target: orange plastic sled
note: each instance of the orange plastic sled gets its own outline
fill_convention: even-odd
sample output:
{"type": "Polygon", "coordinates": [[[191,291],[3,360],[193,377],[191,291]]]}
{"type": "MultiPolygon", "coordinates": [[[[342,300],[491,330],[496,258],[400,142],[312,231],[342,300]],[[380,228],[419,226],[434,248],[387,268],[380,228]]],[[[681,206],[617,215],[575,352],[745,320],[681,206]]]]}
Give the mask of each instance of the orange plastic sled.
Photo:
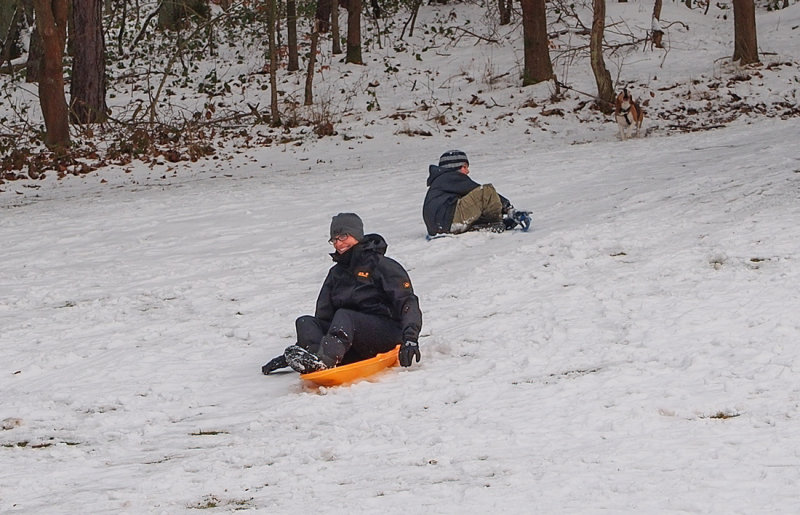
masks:
{"type": "Polygon", "coordinates": [[[320,386],[335,386],[356,381],[370,376],[386,368],[396,365],[398,360],[399,344],[393,350],[376,355],[375,357],[349,364],[305,374],[300,375],[301,379],[308,381],[320,386]]]}

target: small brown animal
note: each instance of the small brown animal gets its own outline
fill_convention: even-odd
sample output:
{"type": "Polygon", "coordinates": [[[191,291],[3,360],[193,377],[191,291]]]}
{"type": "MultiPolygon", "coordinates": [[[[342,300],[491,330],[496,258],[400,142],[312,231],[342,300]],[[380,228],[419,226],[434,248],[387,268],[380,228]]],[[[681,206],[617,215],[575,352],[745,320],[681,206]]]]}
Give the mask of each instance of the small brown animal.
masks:
{"type": "Polygon", "coordinates": [[[615,117],[619,127],[621,140],[626,140],[630,135],[630,131],[634,129],[637,138],[643,121],[644,114],[639,105],[632,97],[625,87],[617,96],[615,102],[615,117]]]}

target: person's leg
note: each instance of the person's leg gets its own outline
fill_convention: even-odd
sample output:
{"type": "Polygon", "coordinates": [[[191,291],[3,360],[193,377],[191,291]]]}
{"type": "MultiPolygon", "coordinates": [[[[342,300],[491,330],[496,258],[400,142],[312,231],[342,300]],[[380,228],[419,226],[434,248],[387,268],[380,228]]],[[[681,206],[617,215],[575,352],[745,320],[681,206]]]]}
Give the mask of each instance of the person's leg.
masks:
{"type": "Polygon", "coordinates": [[[315,353],[319,350],[320,342],[323,337],[327,332],[330,324],[313,316],[306,315],[297,318],[296,323],[297,344],[305,349],[315,353]]]}
{"type": "Polygon", "coordinates": [[[492,184],[490,183],[481,186],[483,191],[481,215],[475,223],[488,223],[501,222],[503,218],[503,209],[502,202],[499,195],[492,184]]]}
{"type": "Polygon", "coordinates": [[[459,233],[467,231],[472,224],[477,223],[485,223],[498,222],[502,220],[502,204],[499,196],[492,184],[486,184],[472,190],[472,191],[457,201],[456,207],[450,232],[459,233]]]}
{"type": "Polygon", "coordinates": [[[379,353],[389,351],[402,341],[402,331],[400,323],[386,317],[367,314],[345,309],[340,309],[335,313],[327,334],[321,339],[320,356],[329,367],[330,363],[339,364],[343,362],[352,362],[373,357],[379,353]]]}

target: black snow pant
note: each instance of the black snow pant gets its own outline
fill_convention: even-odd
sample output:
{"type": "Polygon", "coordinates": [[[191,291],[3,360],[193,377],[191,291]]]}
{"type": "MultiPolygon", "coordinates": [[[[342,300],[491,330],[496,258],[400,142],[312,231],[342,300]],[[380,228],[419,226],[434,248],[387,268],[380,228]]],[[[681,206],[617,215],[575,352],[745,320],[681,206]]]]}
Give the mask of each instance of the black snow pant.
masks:
{"type": "Polygon", "coordinates": [[[388,317],[368,314],[346,309],[340,309],[335,312],[332,320],[328,322],[309,315],[299,317],[296,321],[298,345],[321,357],[324,356],[337,364],[345,364],[373,357],[380,353],[387,352],[402,342],[402,329],[400,323],[388,317]]]}

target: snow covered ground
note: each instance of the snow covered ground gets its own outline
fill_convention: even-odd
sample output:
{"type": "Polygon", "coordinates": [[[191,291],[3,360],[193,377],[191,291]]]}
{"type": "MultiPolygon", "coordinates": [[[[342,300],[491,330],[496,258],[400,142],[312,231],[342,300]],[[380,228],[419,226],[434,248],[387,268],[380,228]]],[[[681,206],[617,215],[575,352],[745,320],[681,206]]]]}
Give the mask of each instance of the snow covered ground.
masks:
{"type": "MultiPolygon", "coordinates": [[[[0,513],[175,513],[200,509],[273,513],[795,513],[800,503],[800,291],[800,157],[797,147],[800,119],[741,117],[721,130],[681,133],[654,119],[649,137],[620,142],[613,123],[569,124],[532,134],[520,125],[437,133],[429,138],[398,136],[392,126],[362,124],[363,137],[322,139],[312,145],[259,148],[193,164],[119,167],[83,177],[7,183],[0,194],[0,457],[0,513]],[[294,342],[294,317],[311,312],[330,261],[326,240],[331,215],[354,210],[390,243],[388,253],[407,267],[423,308],[422,362],[347,387],[316,389],[304,386],[293,372],[264,377],[259,366],[294,342]],[[473,233],[427,241],[420,213],[428,165],[449,147],[467,151],[475,180],[492,183],[518,207],[532,210],[535,224],[529,233],[473,233]]],[[[794,5],[778,36],[770,37],[777,13],[764,13],[760,44],[789,55],[799,11],[794,5]]],[[[652,101],[676,105],[689,100],[666,91],[652,101]]],[[[783,82],[779,94],[796,99],[798,83],[783,82]]],[[[770,84],[749,85],[753,95],[769,95],[770,84]]],[[[463,126],[479,123],[477,112],[464,114],[463,126]]],[[[650,12],[645,3],[613,6],[650,12]]],[[[764,82],[780,78],[763,70],[764,82]]]]}

